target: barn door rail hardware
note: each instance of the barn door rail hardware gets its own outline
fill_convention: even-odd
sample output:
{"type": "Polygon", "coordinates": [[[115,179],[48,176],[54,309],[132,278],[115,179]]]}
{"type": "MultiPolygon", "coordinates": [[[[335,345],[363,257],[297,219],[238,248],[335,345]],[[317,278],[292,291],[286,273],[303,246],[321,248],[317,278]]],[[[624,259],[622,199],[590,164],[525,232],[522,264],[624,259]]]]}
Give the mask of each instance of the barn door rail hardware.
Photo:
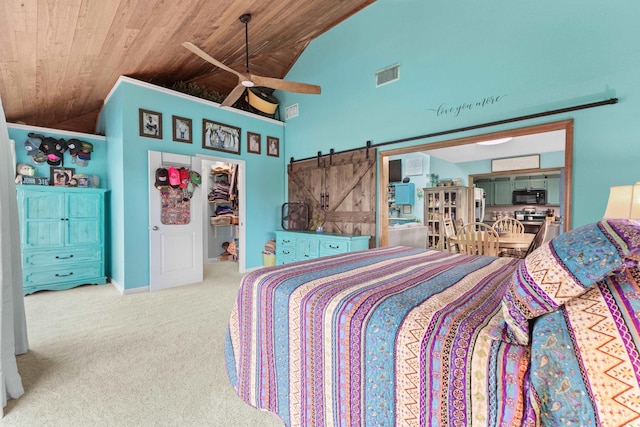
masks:
{"type": "MultiPolygon", "coordinates": [[[[547,111],[490,122],[426,134],[373,144],[369,141],[366,142],[367,155],[368,157],[368,149],[417,140],[478,129],[527,120],[575,111],[603,106],[617,104],[619,98],[610,98],[610,99],[547,111]]],[[[315,157],[309,157],[296,160],[291,156],[290,163],[313,159],[315,157]]],[[[339,153],[345,153],[359,150],[363,147],[359,147],[336,152],[339,153]]],[[[319,150],[317,156],[319,162],[320,157],[328,155],[323,155],[319,150]]],[[[329,155],[337,154],[332,148],[329,155]]]]}

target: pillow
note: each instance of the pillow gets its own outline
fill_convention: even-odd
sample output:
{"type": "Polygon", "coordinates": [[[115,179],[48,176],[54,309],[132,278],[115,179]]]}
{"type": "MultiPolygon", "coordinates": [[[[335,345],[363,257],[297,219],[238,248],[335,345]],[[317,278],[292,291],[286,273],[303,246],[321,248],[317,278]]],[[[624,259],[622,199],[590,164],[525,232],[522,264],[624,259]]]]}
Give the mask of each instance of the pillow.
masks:
{"type": "Polygon", "coordinates": [[[588,288],[609,275],[617,273],[625,267],[626,263],[636,263],[640,258],[640,220],[608,219],[571,230],[544,244],[532,252],[521,262],[512,275],[502,300],[503,320],[493,328],[490,334],[492,338],[516,344],[529,345],[529,320],[553,311],[569,300],[586,292],[588,288]]]}

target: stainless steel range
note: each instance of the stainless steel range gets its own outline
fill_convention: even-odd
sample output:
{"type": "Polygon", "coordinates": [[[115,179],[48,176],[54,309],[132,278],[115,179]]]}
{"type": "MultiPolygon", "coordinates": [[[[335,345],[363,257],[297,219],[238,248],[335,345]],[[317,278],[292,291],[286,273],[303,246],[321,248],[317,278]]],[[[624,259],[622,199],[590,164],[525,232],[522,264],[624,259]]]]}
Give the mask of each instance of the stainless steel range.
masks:
{"type": "Polygon", "coordinates": [[[514,211],[515,218],[522,222],[541,222],[545,221],[546,217],[546,212],[534,211],[533,212],[529,211],[523,211],[514,211]]]}

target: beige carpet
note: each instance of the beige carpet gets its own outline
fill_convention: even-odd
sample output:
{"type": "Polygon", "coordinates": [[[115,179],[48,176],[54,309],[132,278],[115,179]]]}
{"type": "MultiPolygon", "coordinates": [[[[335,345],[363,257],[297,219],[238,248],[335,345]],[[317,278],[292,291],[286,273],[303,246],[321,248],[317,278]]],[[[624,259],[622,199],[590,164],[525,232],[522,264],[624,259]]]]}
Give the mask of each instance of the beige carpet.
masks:
{"type": "Polygon", "coordinates": [[[26,392],[20,399],[9,400],[1,426],[283,426],[282,422],[270,414],[250,407],[236,397],[227,377],[223,349],[228,320],[241,277],[234,262],[206,263],[205,282],[167,290],[122,296],[110,285],[81,287],[65,291],[41,292],[25,297],[30,350],[27,354],[18,356],[18,365],[26,392]]]}

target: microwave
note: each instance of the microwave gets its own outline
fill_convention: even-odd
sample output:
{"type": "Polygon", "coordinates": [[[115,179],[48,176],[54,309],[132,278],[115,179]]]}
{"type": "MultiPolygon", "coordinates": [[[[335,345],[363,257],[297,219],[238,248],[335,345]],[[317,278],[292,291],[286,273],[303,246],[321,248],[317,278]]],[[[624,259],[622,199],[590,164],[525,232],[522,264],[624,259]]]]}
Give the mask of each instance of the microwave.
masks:
{"type": "Polygon", "coordinates": [[[545,205],[547,198],[546,190],[514,190],[512,194],[512,205],[545,205]]]}

